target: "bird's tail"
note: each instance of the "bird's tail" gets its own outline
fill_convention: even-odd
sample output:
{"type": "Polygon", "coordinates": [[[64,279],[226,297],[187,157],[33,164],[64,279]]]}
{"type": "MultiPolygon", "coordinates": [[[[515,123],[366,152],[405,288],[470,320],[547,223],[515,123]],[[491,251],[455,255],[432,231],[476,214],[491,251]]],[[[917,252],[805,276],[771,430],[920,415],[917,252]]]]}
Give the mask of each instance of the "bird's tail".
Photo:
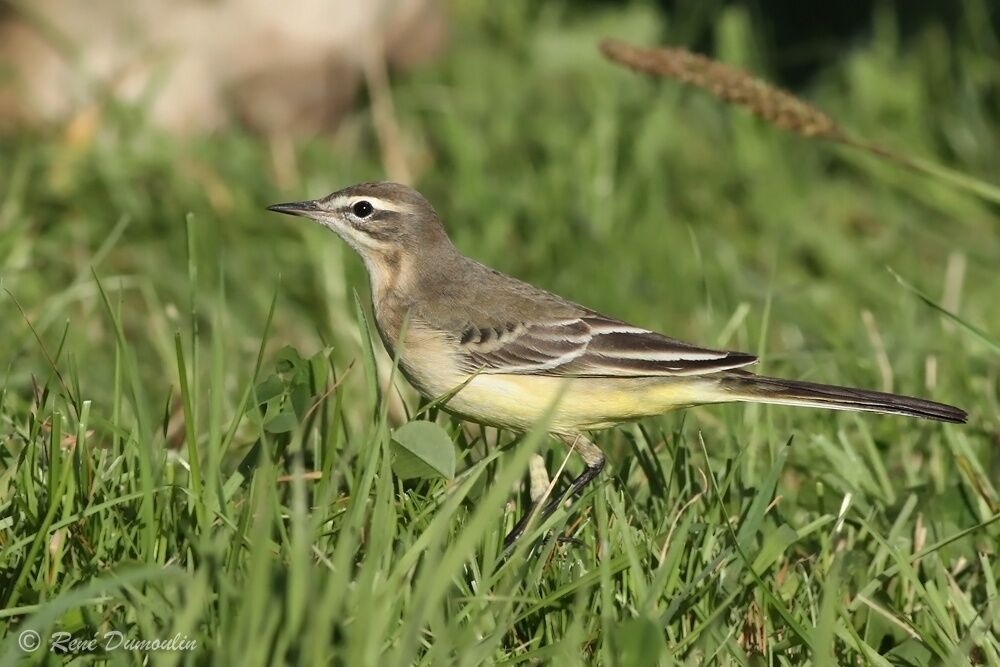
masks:
{"type": "Polygon", "coordinates": [[[724,400],[815,407],[829,409],[895,414],[947,422],[966,423],[967,413],[962,409],[949,405],[918,398],[868,390],[767,377],[737,371],[724,374],[719,379],[718,387],[724,400]]]}

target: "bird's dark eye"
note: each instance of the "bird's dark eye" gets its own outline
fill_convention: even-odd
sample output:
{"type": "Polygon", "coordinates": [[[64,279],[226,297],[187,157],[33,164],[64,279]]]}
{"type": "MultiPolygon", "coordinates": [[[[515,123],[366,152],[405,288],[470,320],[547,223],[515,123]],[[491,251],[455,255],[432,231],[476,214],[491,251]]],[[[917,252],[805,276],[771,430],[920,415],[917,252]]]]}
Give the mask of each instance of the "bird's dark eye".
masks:
{"type": "Polygon", "coordinates": [[[355,202],[352,206],[352,211],[355,216],[359,218],[365,218],[369,216],[374,212],[374,208],[370,202],[363,200],[355,202]]]}

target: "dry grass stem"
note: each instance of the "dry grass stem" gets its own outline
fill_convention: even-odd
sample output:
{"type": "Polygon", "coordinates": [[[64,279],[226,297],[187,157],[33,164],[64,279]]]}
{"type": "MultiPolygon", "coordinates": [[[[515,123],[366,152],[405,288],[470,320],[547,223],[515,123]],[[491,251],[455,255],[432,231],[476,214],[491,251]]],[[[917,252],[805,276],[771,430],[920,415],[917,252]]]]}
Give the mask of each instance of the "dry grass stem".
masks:
{"type": "Polygon", "coordinates": [[[742,70],[680,48],[642,48],[615,40],[605,40],[601,45],[601,50],[607,58],[634,70],[653,75],[667,77],[706,90],[725,102],[744,107],[763,120],[780,128],[807,137],[818,137],[840,142],[848,142],[848,137],[828,115],[813,105],[742,70]]]}

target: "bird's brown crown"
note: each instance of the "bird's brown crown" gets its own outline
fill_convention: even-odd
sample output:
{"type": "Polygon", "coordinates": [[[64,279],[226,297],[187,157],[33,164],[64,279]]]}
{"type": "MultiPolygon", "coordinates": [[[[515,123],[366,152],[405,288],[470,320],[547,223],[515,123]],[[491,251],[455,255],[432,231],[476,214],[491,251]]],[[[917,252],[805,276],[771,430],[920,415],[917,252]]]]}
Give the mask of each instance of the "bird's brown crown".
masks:
{"type": "Polygon", "coordinates": [[[418,251],[449,243],[439,217],[433,207],[419,192],[402,184],[390,182],[367,182],[350,186],[319,199],[271,206],[270,210],[314,219],[338,234],[361,254],[391,249],[395,251],[418,251]]]}

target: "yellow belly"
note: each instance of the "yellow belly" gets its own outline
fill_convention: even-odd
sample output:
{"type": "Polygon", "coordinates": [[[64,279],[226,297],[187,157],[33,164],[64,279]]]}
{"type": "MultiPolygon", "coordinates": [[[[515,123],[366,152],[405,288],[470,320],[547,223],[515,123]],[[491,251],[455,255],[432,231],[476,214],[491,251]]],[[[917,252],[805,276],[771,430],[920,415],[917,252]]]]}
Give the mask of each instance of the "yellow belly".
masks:
{"type": "Polygon", "coordinates": [[[700,379],[656,377],[630,378],[572,378],[526,375],[493,375],[481,374],[475,377],[447,403],[448,409],[480,422],[518,430],[527,430],[548,416],[550,431],[568,433],[607,428],[621,422],[664,413],[674,409],[706,402],[709,395],[700,379]]]}

